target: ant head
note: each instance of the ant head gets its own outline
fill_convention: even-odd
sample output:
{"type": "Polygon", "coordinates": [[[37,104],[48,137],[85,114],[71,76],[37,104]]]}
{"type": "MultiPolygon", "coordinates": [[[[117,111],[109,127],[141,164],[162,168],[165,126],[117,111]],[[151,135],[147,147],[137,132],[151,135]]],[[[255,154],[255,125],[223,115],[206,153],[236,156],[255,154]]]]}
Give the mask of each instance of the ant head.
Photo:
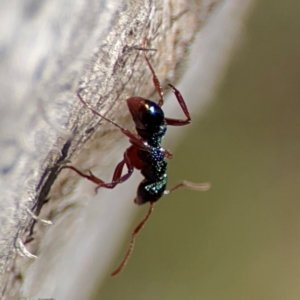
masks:
{"type": "Polygon", "coordinates": [[[165,124],[164,114],[161,108],[155,102],[139,97],[134,97],[127,99],[127,104],[134,121],[136,125],[137,130],[147,131],[150,133],[155,133],[159,131],[161,125],[165,124]]]}

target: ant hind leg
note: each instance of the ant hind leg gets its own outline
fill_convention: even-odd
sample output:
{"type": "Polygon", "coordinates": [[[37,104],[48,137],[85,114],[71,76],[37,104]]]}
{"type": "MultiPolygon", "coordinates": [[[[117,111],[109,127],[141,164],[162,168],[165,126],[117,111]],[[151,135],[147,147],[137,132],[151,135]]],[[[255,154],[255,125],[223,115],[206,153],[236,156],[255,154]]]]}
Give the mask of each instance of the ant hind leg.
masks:
{"type": "Polygon", "coordinates": [[[154,202],[150,202],[150,205],[147,213],[143,220],[139,223],[133,231],[131,236],[131,240],[127,251],[123,260],[117,269],[111,273],[111,276],[114,276],[120,273],[127,263],[133,250],[135,242],[135,238],[137,234],[138,234],[145,224],[149,218],[153,211],[154,202]]]}
{"type": "Polygon", "coordinates": [[[186,187],[193,190],[200,191],[205,191],[209,190],[211,185],[210,184],[209,182],[203,183],[195,183],[184,180],[183,180],[168,190],[166,190],[165,189],[164,194],[169,194],[177,189],[182,187],[186,187]]]}

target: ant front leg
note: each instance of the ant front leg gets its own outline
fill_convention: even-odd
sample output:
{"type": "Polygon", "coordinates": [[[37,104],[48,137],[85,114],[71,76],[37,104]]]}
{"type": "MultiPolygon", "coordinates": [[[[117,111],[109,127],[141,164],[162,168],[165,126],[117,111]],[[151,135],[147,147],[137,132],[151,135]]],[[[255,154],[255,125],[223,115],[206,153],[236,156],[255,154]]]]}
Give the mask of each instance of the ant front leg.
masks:
{"type": "MultiPolygon", "coordinates": [[[[152,147],[148,145],[145,141],[133,133],[129,130],[123,127],[111,120],[104,116],[99,113],[89,105],[85,102],[79,93],[77,93],[77,95],[79,99],[82,103],[84,105],[92,111],[92,113],[102,118],[110,123],[116,127],[119,128],[122,133],[129,138],[131,143],[140,149],[145,151],[150,152],[152,149],[152,147]]],[[[80,176],[81,174],[80,170],[79,172],[77,172],[80,176]]],[[[88,179],[90,178],[85,177],[88,179]]]]}
{"type": "MultiPolygon", "coordinates": [[[[187,119],[185,120],[177,119],[165,118],[167,125],[176,126],[183,126],[189,124],[191,121],[190,113],[189,112],[185,102],[179,90],[176,89],[173,85],[169,84],[170,87],[172,88],[177,100],[181,107],[187,119]]],[[[144,55],[146,62],[150,69],[153,77],[153,82],[157,92],[159,95],[160,99],[158,103],[160,107],[164,104],[164,100],[163,91],[161,85],[153,68],[148,58],[144,52],[144,55]]]]}
{"type": "Polygon", "coordinates": [[[173,85],[169,84],[170,87],[172,88],[175,95],[179,104],[180,104],[182,110],[187,118],[186,120],[178,119],[165,118],[167,125],[176,126],[183,126],[189,124],[191,121],[190,113],[189,112],[185,102],[179,90],[176,89],[173,85]]]}
{"type": "Polygon", "coordinates": [[[151,72],[153,77],[153,82],[156,90],[159,95],[160,99],[158,103],[158,104],[160,107],[164,104],[164,100],[163,91],[159,80],[148,58],[144,52],[144,57],[148,66],[149,66],[151,72]]]}

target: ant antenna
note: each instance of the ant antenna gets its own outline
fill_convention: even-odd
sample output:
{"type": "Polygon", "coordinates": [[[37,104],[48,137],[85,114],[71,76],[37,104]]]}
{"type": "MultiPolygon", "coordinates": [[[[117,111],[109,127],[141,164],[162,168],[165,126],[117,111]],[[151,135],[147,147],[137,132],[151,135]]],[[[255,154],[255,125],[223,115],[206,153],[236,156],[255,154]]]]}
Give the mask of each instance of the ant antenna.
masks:
{"type": "Polygon", "coordinates": [[[153,212],[153,208],[154,202],[150,202],[150,205],[147,213],[143,220],[142,220],[134,230],[132,233],[130,242],[129,247],[125,256],[123,260],[117,269],[111,273],[111,276],[114,276],[120,273],[124,267],[127,263],[129,259],[131,254],[134,247],[135,239],[136,236],[143,227],[149,218],[152,212],[153,212]]]}

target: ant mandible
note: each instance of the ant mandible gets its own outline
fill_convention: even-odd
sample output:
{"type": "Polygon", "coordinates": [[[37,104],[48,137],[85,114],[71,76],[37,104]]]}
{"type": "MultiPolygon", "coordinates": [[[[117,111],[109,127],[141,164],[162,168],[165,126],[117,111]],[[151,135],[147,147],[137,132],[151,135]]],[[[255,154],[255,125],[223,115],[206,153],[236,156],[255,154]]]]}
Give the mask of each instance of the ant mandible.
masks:
{"type": "MultiPolygon", "coordinates": [[[[88,175],[83,173],[73,166],[62,166],[74,171],[79,175],[97,184],[96,192],[101,187],[112,189],[117,185],[127,180],[132,174],[135,169],[140,170],[145,179],[138,185],[137,194],[134,203],[140,205],[149,202],[150,206],[145,217],[132,232],[130,244],[127,252],[123,260],[119,266],[110,276],[114,276],[121,272],[129,258],[134,246],[135,237],[147,221],[153,210],[154,203],[161,198],[163,194],[168,194],[181,187],[186,187],[200,191],[205,191],[209,189],[210,183],[194,183],[184,180],[168,190],[166,190],[167,178],[167,163],[166,158],[172,158],[172,154],[161,147],[162,138],[164,137],[168,125],[175,126],[183,126],[189,124],[191,120],[190,114],[183,98],[181,94],[173,85],[169,84],[173,91],[182,110],[186,117],[186,120],[166,118],[162,109],[164,98],[162,88],[159,81],[144,51],[144,57],[149,68],[152,74],[154,86],[160,98],[157,104],[150,100],[140,97],[130,97],[126,101],[136,127],[137,135],[117,124],[99,113],[91,107],[84,101],[79,93],[76,93],[80,101],[86,106],[96,115],[104,119],[120,129],[122,133],[128,137],[131,145],[124,153],[124,159],[116,166],[111,183],[106,183],[98,178],[90,171],[88,175]],[[125,164],[127,168],[127,173],[122,176],[122,172],[125,164]]],[[[140,50],[146,50],[141,48],[140,50]]]]}

